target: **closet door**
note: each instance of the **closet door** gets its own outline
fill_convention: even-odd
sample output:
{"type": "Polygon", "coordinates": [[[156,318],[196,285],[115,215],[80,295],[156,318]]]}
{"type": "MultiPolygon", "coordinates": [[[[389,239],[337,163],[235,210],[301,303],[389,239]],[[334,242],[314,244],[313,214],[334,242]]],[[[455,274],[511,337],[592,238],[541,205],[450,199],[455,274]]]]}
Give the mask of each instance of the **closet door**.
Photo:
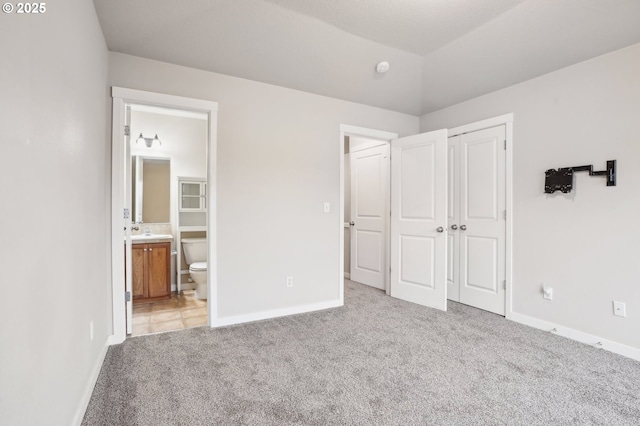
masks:
{"type": "Polygon", "coordinates": [[[447,197],[447,299],[460,302],[459,278],[460,274],[459,237],[459,227],[460,223],[459,216],[460,175],[459,164],[459,144],[460,136],[456,136],[448,138],[448,148],[447,155],[448,172],[447,187],[448,185],[447,197]]]}
{"type": "Polygon", "coordinates": [[[446,258],[447,184],[447,130],[440,130],[393,140],[391,144],[391,281],[390,296],[446,311],[446,258]]]}
{"type": "Polygon", "coordinates": [[[505,189],[505,126],[500,126],[461,135],[459,140],[460,196],[460,217],[457,230],[460,248],[460,302],[502,315],[505,314],[505,189]]]}

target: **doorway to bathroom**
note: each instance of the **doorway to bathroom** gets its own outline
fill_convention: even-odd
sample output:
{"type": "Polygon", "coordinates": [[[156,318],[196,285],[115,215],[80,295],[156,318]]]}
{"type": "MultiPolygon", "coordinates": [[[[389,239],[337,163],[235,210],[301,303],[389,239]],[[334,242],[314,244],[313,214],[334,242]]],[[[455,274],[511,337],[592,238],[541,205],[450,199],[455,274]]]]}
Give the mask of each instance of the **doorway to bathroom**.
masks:
{"type": "Polygon", "coordinates": [[[216,312],[215,295],[215,217],[215,167],[217,106],[214,102],[113,87],[112,174],[112,247],[113,343],[123,342],[125,337],[209,325],[216,312]],[[198,249],[185,253],[183,241],[196,241],[198,249]]]}

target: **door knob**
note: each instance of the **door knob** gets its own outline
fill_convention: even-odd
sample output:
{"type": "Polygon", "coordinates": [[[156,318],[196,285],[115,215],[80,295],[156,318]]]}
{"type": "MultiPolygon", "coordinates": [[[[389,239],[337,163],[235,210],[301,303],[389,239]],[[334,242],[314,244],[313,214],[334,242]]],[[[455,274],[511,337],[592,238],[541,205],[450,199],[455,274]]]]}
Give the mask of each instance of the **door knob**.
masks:
{"type": "Polygon", "coordinates": [[[349,224],[351,225],[349,226],[355,226],[355,222],[353,221],[352,220],[349,224]]]}
{"type": "Polygon", "coordinates": [[[441,226],[437,228],[436,231],[440,233],[444,232],[444,228],[441,226]]]}
{"type": "Polygon", "coordinates": [[[450,229],[454,231],[458,229],[458,226],[456,224],[452,224],[454,225],[451,225],[450,229]]]}
{"type": "Polygon", "coordinates": [[[460,228],[460,230],[465,231],[467,229],[466,225],[461,225],[460,228]]]}

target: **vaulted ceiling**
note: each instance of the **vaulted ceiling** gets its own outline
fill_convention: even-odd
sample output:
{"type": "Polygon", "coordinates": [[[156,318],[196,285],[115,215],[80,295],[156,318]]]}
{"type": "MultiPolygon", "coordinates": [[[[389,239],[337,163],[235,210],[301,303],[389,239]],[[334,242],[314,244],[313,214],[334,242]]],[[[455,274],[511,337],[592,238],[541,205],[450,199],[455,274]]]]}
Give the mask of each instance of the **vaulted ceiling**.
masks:
{"type": "Polygon", "coordinates": [[[93,0],[109,50],[262,82],[416,115],[420,115],[640,42],[640,0],[180,0],[93,0]],[[383,75],[374,69],[379,61],[390,61],[391,69],[383,75]]]}

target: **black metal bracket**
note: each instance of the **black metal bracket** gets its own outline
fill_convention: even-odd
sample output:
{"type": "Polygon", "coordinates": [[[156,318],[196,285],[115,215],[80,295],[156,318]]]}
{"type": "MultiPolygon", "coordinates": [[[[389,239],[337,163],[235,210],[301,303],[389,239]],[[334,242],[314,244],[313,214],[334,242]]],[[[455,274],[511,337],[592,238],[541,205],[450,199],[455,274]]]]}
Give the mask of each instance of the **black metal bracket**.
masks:
{"type": "Polygon", "coordinates": [[[574,172],[584,171],[588,171],[590,176],[605,176],[607,179],[606,186],[616,186],[616,160],[609,160],[607,163],[607,169],[602,171],[593,171],[593,165],[582,166],[554,169],[550,169],[545,172],[545,193],[552,193],[558,190],[564,193],[570,193],[573,187],[573,176],[574,172]]]}

